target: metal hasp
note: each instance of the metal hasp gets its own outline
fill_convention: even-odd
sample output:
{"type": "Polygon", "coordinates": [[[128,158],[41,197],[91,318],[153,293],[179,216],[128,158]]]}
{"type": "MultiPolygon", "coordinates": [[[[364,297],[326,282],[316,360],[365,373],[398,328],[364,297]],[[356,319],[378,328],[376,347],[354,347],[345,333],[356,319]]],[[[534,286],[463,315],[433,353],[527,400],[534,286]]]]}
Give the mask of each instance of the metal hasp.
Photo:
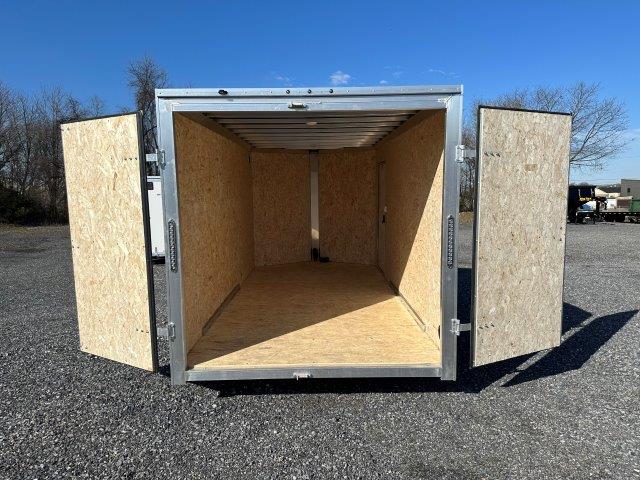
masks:
{"type": "MultiPolygon", "coordinates": [[[[161,169],[164,193],[165,236],[169,251],[169,266],[166,270],[168,295],[168,319],[175,329],[174,340],[170,342],[171,376],[173,384],[209,380],[297,378],[412,377],[436,377],[446,380],[456,380],[457,336],[452,330],[450,320],[457,317],[457,239],[459,194],[458,177],[459,166],[457,148],[461,144],[462,86],[438,85],[433,86],[328,88],[290,88],[164,89],[156,90],[156,105],[158,132],[158,161],[163,165],[161,169]],[[441,365],[381,365],[276,367],[213,369],[189,369],[187,362],[188,350],[183,313],[180,219],[174,128],[174,114],[196,115],[230,133],[249,148],[261,149],[326,150],[348,148],[374,148],[378,142],[416,115],[432,109],[444,112],[445,131],[444,148],[440,252],[440,298],[441,310],[439,327],[441,358],[441,365]],[[292,125],[288,118],[304,119],[304,125],[292,125]]],[[[319,244],[312,232],[313,246],[319,244]]]]}

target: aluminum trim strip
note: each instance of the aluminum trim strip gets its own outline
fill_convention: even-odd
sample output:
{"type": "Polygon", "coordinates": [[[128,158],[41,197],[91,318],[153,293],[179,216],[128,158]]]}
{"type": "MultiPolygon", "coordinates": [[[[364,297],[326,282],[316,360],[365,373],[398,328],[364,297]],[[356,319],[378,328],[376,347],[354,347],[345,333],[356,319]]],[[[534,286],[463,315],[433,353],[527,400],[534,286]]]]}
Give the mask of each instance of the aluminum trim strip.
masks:
{"type": "Polygon", "coordinates": [[[240,88],[218,88],[156,89],[156,97],[219,97],[225,99],[232,97],[285,97],[301,95],[314,97],[373,95],[377,96],[401,94],[405,95],[422,94],[460,94],[463,90],[462,85],[420,85],[418,86],[360,87],[317,87],[240,88]]]}
{"type": "Polygon", "coordinates": [[[210,370],[205,369],[187,370],[185,376],[187,381],[247,380],[260,379],[326,378],[378,378],[393,377],[397,378],[408,377],[426,378],[431,377],[440,377],[442,369],[436,365],[426,365],[422,366],[410,365],[399,365],[395,366],[360,366],[326,367],[301,366],[297,367],[265,368],[210,370]]]}

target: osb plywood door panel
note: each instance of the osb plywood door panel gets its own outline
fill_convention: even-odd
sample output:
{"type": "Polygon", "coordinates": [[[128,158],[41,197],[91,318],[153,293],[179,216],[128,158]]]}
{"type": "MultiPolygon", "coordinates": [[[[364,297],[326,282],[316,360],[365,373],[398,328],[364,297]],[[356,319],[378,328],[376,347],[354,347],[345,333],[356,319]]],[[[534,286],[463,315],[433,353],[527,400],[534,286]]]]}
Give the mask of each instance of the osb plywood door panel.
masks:
{"type": "Polygon", "coordinates": [[[307,152],[290,152],[265,151],[251,153],[251,161],[253,188],[255,255],[256,266],[263,266],[305,261],[310,259],[310,175],[309,156],[307,152]]]}
{"type": "Polygon", "coordinates": [[[474,338],[474,365],[481,365],[556,346],[560,343],[563,284],[569,151],[571,117],[567,115],[492,109],[480,109],[479,119],[480,131],[478,178],[479,182],[476,231],[474,338]]]}
{"type": "Polygon", "coordinates": [[[132,114],[123,115],[62,125],[62,134],[79,332],[81,350],[93,354],[148,370],[154,370],[150,327],[149,299],[140,177],[140,169],[137,116],[132,114]]]}
{"type": "Polygon", "coordinates": [[[445,113],[440,111],[435,112],[396,137],[378,147],[377,160],[385,162],[386,178],[386,198],[387,210],[385,232],[385,252],[384,271],[386,276],[396,287],[424,323],[428,334],[439,344],[439,329],[441,322],[441,235],[445,130],[445,113]]]}
{"type": "Polygon", "coordinates": [[[201,335],[204,326],[236,285],[240,284],[252,271],[254,264],[253,221],[253,203],[249,152],[237,143],[177,113],[174,123],[179,207],[183,312],[187,349],[191,348],[201,335]]]}
{"type": "Polygon", "coordinates": [[[346,150],[322,151],[318,154],[319,166],[319,198],[320,254],[335,262],[356,263],[370,265],[375,265],[377,261],[377,168],[374,149],[365,150],[345,149],[346,150]]]}

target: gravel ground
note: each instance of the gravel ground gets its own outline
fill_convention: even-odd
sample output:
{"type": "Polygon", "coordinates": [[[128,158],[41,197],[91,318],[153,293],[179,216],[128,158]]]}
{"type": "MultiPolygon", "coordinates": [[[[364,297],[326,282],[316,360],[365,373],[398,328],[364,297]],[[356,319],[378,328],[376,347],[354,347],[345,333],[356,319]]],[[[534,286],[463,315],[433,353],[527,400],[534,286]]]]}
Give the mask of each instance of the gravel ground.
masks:
{"type": "MultiPolygon", "coordinates": [[[[166,364],[161,374],[152,374],[79,352],[68,231],[66,227],[6,228],[0,229],[0,315],[3,343],[0,355],[0,478],[387,478],[582,478],[640,478],[640,286],[640,224],[569,225],[563,343],[557,349],[469,371],[466,367],[468,355],[468,333],[461,337],[459,361],[461,372],[456,384],[427,379],[271,381],[192,384],[182,387],[170,387],[166,364]]],[[[470,230],[467,225],[462,232],[460,287],[468,291],[470,230]]],[[[166,316],[163,265],[156,265],[159,317],[166,316]]],[[[160,344],[162,364],[167,362],[166,344],[160,344]]],[[[461,301],[463,319],[469,301],[461,301]]]]}

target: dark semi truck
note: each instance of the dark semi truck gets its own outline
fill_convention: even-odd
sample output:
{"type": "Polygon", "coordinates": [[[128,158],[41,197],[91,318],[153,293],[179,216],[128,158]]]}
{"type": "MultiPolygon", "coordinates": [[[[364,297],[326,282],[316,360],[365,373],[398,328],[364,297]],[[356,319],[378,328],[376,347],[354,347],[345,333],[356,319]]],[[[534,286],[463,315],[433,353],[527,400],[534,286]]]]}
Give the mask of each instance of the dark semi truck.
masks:
{"type": "Polygon", "coordinates": [[[630,222],[640,222],[640,199],[618,200],[618,208],[606,209],[606,198],[597,196],[595,191],[596,185],[570,185],[568,195],[568,208],[567,213],[569,222],[576,223],[584,223],[584,219],[588,217],[594,221],[598,220],[614,222],[624,222],[628,217],[630,222]],[[587,203],[594,200],[596,201],[596,210],[582,210],[581,207],[587,203]]]}

